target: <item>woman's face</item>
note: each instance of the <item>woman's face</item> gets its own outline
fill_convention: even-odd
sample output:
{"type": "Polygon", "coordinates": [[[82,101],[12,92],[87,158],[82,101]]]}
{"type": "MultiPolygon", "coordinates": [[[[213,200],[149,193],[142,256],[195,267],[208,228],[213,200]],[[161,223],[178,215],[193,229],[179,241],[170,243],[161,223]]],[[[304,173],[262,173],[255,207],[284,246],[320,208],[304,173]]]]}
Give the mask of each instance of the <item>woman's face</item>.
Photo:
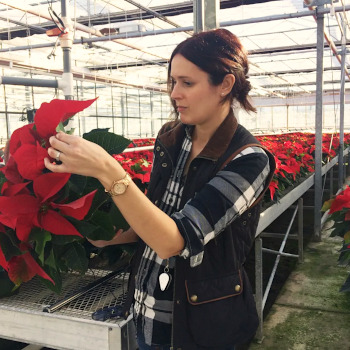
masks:
{"type": "Polygon", "coordinates": [[[171,63],[171,77],[173,81],[173,89],[170,97],[175,101],[180,120],[185,124],[196,125],[205,125],[215,120],[219,114],[224,105],[219,103],[222,99],[221,92],[221,85],[217,86],[212,85],[209,80],[209,75],[194,64],[179,54],[176,54],[171,63]]]}

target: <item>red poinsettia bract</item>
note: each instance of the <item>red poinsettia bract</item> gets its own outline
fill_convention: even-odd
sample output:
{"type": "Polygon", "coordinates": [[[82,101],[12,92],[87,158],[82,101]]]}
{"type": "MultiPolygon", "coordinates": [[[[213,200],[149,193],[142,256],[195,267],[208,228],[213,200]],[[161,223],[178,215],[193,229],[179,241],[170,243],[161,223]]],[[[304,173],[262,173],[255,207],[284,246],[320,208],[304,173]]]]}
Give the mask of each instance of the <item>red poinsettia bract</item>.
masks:
{"type": "Polygon", "coordinates": [[[349,208],[350,210],[350,186],[348,186],[345,190],[338,194],[333,201],[330,209],[329,214],[331,214],[337,211],[341,211],[344,208],[349,208]]]}
{"type": "Polygon", "coordinates": [[[54,203],[53,198],[63,187],[70,178],[70,174],[50,173],[39,175],[33,182],[33,189],[34,195],[28,194],[18,194],[10,196],[0,196],[0,222],[14,229],[18,238],[23,242],[27,241],[33,227],[38,227],[57,235],[71,235],[82,236],[75,227],[66,219],[61,214],[73,217],[79,220],[84,218],[91,206],[96,190],[73,202],[66,204],[54,203]]]}
{"type": "Polygon", "coordinates": [[[8,275],[10,279],[15,285],[19,285],[23,282],[26,282],[30,280],[36,275],[38,275],[43,278],[55,284],[55,283],[52,279],[35,260],[32,256],[29,251],[30,247],[23,243],[20,245],[20,249],[22,252],[22,254],[17,256],[12,257],[8,263],[8,275]]]}
{"type": "Polygon", "coordinates": [[[10,140],[10,160],[2,170],[8,180],[14,183],[21,182],[23,179],[32,180],[41,174],[44,169],[44,158],[48,156],[46,150],[49,146],[48,138],[56,133],[56,129],[60,122],[64,122],[71,117],[91,105],[96,99],[84,101],[64,100],[55,99],[48,103],[43,103],[37,111],[34,120],[34,124],[28,124],[14,131],[10,140]]]}

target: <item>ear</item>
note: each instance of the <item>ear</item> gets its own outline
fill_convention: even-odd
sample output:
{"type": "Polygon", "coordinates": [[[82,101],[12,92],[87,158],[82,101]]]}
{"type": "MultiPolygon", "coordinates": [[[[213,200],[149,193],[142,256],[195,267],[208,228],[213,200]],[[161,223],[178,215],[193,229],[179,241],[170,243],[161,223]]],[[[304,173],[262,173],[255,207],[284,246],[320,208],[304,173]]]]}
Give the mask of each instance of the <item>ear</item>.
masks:
{"type": "Polygon", "coordinates": [[[225,96],[230,93],[234,85],[235,81],[235,76],[232,74],[226,74],[226,75],[224,78],[222,83],[221,84],[221,88],[220,92],[221,96],[225,96]]]}

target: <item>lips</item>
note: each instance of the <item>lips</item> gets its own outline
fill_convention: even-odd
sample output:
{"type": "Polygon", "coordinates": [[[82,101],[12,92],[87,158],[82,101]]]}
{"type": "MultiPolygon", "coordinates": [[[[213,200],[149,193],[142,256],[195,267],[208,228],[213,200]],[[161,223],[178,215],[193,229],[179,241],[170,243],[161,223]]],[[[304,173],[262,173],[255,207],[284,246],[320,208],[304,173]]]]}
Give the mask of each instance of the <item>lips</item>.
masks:
{"type": "Polygon", "coordinates": [[[177,106],[177,111],[180,113],[184,111],[187,107],[181,106],[177,106]]]}

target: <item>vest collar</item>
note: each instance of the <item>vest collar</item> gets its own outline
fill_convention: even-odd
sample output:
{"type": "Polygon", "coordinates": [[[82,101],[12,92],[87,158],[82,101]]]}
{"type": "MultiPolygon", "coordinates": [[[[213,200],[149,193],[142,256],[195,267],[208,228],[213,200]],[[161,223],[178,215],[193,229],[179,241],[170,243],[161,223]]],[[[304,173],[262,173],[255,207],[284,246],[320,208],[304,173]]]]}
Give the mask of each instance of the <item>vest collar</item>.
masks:
{"type": "MultiPolygon", "coordinates": [[[[238,127],[238,123],[232,109],[230,109],[230,112],[224,120],[217,129],[206,145],[198,156],[198,157],[203,158],[214,160],[214,161],[221,157],[228,147],[238,127]]],[[[175,145],[181,145],[180,140],[183,140],[186,132],[186,128],[190,129],[193,126],[187,126],[180,122],[175,126],[175,127],[161,135],[159,137],[160,142],[168,149],[175,145]]]]}

